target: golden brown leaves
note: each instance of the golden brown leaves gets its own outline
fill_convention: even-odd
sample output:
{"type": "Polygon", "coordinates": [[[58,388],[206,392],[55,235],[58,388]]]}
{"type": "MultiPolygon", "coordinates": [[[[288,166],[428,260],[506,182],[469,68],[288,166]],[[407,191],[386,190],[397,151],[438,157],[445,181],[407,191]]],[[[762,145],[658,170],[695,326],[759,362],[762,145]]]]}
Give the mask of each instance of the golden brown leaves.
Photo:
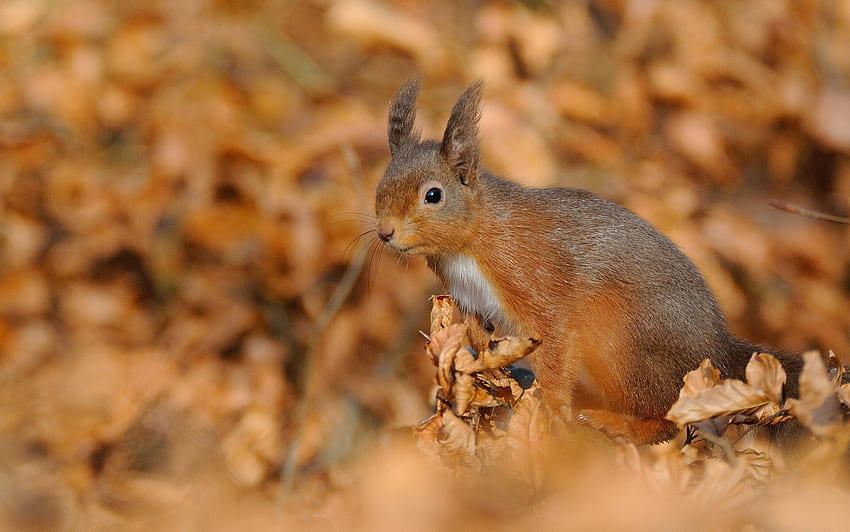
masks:
{"type": "MultiPolygon", "coordinates": [[[[424,132],[441,129],[445,108],[469,79],[484,78],[488,86],[481,137],[484,162],[498,173],[538,185],[553,184],[567,171],[571,182],[637,209],[681,245],[706,274],[731,322],[758,325],[757,336],[774,345],[826,345],[848,354],[847,234],[819,223],[740,202],[733,181],[754,179],[759,198],[810,190],[796,203],[840,213],[849,188],[847,85],[830,73],[850,72],[850,17],[833,2],[695,2],[582,2],[238,1],[152,2],[0,0],[0,430],[0,456],[26,474],[0,474],[0,529],[22,529],[6,522],[8,500],[16,515],[55,516],[35,529],[123,529],[129,524],[101,500],[167,500],[182,481],[174,471],[149,473],[131,496],[113,486],[115,448],[157,450],[144,421],[152,403],[178,410],[216,436],[202,445],[165,422],[166,451],[187,446],[206,466],[220,456],[221,470],[185,485],[195,501],[173,498],[181,523],[131,523],[143,529],[195,529],[200,516],[222,529],[310,528],[290,516],[332,515],[326,529],[396,512],[403,527],[457,513],[479,521],[486,516],[446,495],[409,454],[379,456],[368,490],[326,489],[344,483],[339,462],[354,439],[372,446],[372,427],[379,431],[426,417],[425,391],[434,371],[413,340],[432,275],[419,260],[398,268],[385,255],[317,338],[311,333],[352,254],[344,249],[368,224],[346,223],[345,213],[369,214],[372,185],[386,165],[386,103],[404,76],[423,69],[433,100],[421,102],[424,132]],[[281,522],[279,498],[274,495],[275,475],[296,436],[292,416],[304,387],[317,403],[299,440],[298,466],[316,480],[281,522]],[[375,511],[359,514],[333,496],[364,500],[375,511]],[[712,196],[703,193],[706,181],[727,186],[712,196]],[[303,379],[302,360],[315,360],[315,372],[303,379]]],[[[557,499],[547,526],[521,528],[553,529],[584,516],[582,529],[615,529],[680,513],[675,504],[635,496],[634,478],[601,466],[583,477],[573,473],[585,460],[570,457],[564,498],[557,499]]],[[[528,389],[511,412],[509,434],[500,440],[478,434],[474,446],[484,454],[491,442],[547,460],[527,442],[548,429],[528,389]]],[[[452,407],[486,412],[509,399],[514,391],[488,372],[489,388],[474,374],[450,371],[443,381],[469,393],[452,407]]],[[[787,525],[788,507],[798,507],[807,521],[850,503],[814,490],[762,512],[783,517],[782,525],[761,522],[760,530],[818,528],[787,525]]],[[[842,412],[850,401],[850,388],[838,387],[842,412]]],[[[664,478],[673,484],[693,470],[686,468],[664,478]]],[[[723,460],[705,478],[727,474],[723,460]]],[[[706,528],[722,513],[712,506],[706,528]]]]}
{"type": "MultiPolygon", "coordinates": [[[[720,456],[737,467],[742,456],[753,468],[755,463],[761,469],[752,472],[753,478],[762,479],[771,473],[770,458],[765,454],[753,463],[753,450],[735,451],[733,447],[737,441],[731,442],[722,437],[729,424],[770,425],[796,420],[818,440],[808,452],[808,463],[817,462],[820,466],[812,469],[819,472],[828,462],[833,470],[842,461],[850,443],[850,424],[847,420],[847,397],[850,385],[843,382],[846,370],[831,352],[828,360],[832,373],[831,377],[818,352],[808,352],[803,355],[804,367],[799,379],[799,398],[789,398],[782,404],[782,392],[787,375],[777,359],[769,354],[754,354],[746,369],[747,382],[721,378],[708,359],[699,368],[686,375],[679,399],[669,410],[667,417],[683,428],[687,426],[694,428],[711,443],[714,450],[694,447],[689,453],[703,462],[709,456],[720,456]]],[[[786,429],[792,433],[798,429],[786,429]]]]}
{"type": "Polygon", "coordinates": [[[847,425],[840,408],[839,392],[845,393],[848,385],[835,386],[840,383],[840,377],[832,382],[828,377],[826,368],[818,352],[810,351],[803,355],[805,362],[804,368],[800,378],[800,399],[789,398],[785,406],[794,416],[817,436],[823,438],[835,437],[841,432],[847,432],[847,425]]]}
{"type": "Polygon", "coordinates": [[[713,367],[710,360],[706,359],[697,370],[689,372],[685,377],[679,398],[671,407],[666,417],[681,427],[700,421],[712,418],[727,418],[729,422],[736,423],[744,422],[765,424],[777,422],[783,385],[786,379],[785,371],[775,358],[766,354],[754,354],[746,370],[747,382],[730,379],[721,379],[719,371],[713,367]]]}
{"type": "Polygon", "coordinates": [[[494,339],[486,350],[475,354],[465,343],[468,323],[453,323],[454,304],[450,296],[437,296],[432,299],[431,330],[425,351],[437,369],[437,412],[419,425],[416,430],[422,448],[439,456],[450,465],[468,467],[477,470],[508,454],[516,458],[522,456],[525,464],[530,466],[523,473],[528,480],[535,480],[540,478],[540,465],[530,465],[542,459],[541,444],[548,422],[548,413],[540,398],[536,383],[525,389],[504,368],[530,354],[539,345],[539,341],[528,338],[509,337],[494,339]]]}
{"type": "MultiPolygon", "coordinates": [[[[670,409],[666,418],[689,430],[683,447],[672,444],[640,449],[630,444],[615,447],[623,464],[656,490],[701,504],[744,505],[758,497],[776,477],[776,459],[784,460],[782,453],[749,449],[754,440],[725,435],[730,424],[747,427],[799,422],[819,439],[813,451],[802,451],[815,471],[834,470],[850,442],[850,428],[846,420],[846,402],[850,394],[850,384],[843,384],[847,371],[832,354],[829,359],[830,373],[816,353],[804,354],[805,368],[800,378],[800,398],[782,401],[787,375],[780,361],[770,354],[754,353],[745,369],[746,381],[724,379],[708,359],[685,376],[679,398],[670,409]]],[[[487,349],[476,355],[466,344],[469,323],[454,323],[455,310],[450,296],[434,297],[431,318],[432,330],[425,350],[437,370],[437,411],[416,429],[420,449],[435,457],[452,472],[485,471],[495,464],[511,463],[513,475],[535,489],[546,483],[553,442],[558,446],[575,445],[567,440],[551,441],[552,420],[535,384],[525,390],[504,366],[532,353],[539,343],[532,339],[514,337],[491,340],[487,349]]]]}

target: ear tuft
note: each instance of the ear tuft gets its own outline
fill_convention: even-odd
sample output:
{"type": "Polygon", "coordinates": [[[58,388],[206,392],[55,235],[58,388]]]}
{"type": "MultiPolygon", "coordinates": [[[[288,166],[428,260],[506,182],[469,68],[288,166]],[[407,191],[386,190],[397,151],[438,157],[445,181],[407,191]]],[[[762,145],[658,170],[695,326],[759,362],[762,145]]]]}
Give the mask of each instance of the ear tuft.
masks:
{"type": "Polygon", "coordinates": [[[402,147],[412,142],[418,142],[420,136],[413,132],[416,112],[415,105],[420,86],[420,80],[417,76],[408,80],[400,87],[391,104],[389,114],[388,133],[390,152],[392,156],[397,155],[402,147]]]}
{"type": "Polygon", "coordinates": [[[480,103],[483,87],[483,83],[480,79],[468,87],[460,97],[452,110],[444,135],[441,147],[441,151],[449,166],[463,184],[472,184],[477,174],[479,160],[478,131],[478,124],[480,117],[480,103]]]}

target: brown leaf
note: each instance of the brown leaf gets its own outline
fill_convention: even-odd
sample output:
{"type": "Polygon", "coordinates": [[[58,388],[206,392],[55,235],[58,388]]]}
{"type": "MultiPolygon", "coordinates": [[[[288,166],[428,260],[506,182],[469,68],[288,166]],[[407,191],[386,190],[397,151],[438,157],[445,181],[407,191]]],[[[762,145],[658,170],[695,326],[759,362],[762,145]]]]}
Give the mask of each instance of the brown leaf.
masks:
{"type": "Polygon", "coordinates": [[[529,482],[531,486],[540,487],[544,482],[548,453],[548,437],[550,433],[551,413],[543,400],[540,388],[535,384],[519,399],[509,420],[505,443],[517,468],[516,473],[518,477],[529,482]]]}
{"type": "Polygon", "coordinates": [[[464,465],[470,465],[474,466],[479,465],[475,457],[476,441],[476,435],[474,430],[463,420],[455,415],[447,409],[442,415],[442,420],[443,426],[439,433],[438,439],[444,456],[454,461],[457,461],[464,465]]]}
{"type": "Polygon", "coordinates": [[[509,404],[505,401],[500,399],[501,395],[500,393],[502,389],[498,388],[494,388],[487,386],[476,385],[474,388],[474,394],[469,406],[477,409],[488,408],[492,408],[509,404]]]}
{"type": "Polygon", "coordinates": [[[530,354],[540,345],[541,341],[533,338],[511,337],[505,337],[491,341],[489,349],[479,354],[479,358],[482,369],[494,369],[504,367],[525,357],[530,354]]]}
{"type": "MultiPolygon", "coordinates": [[[[774,402],[766,391],[738,380],[728,379],[709,387],[704,387],[715,379],[715,374],[711,365],[704,362],[699,369],[691,372],[685,377],[686,386],[680,391],[680,397],[671,407],[666,417],[679,425],[680,427],[706,419],[724,416],[745,416],[743,420],[755,422],[766,420],[780,411],[779,405],[774,402]]],[[[759,368],[753,371],[754,375],[764,377],[759,384],[776,381],[772,378],[766,378],[768,372],[763,370],[765,366],[762,362],[757,362],[759,368]]]]}
{"type": "Polygon", "coordinates": [[[846,407],[850,408],[850,383],[845,383],[840,386],[837,390],[837,395],[839,399],[846,407]]]}
{"type": "Polygon", "coordinates": [[[770,401],[777,403],[781,400],[783,387],[787,378],[785,371],[780,362],[773,356],[769,354],[759,353],[754,353],[751,358],[746,368],[746,379],[748,384],[752,387],[763,392],[770,401]]]}
{"type": "Polygon", "coordinates": [[[466,330],[466,326],[462,324],[455,324],[447,328],[435,335],[439,344],[439,352],[437,353],[438,367],[438,382],[448,397],[449,396],[450,384],[454,377],[454,359],[458,351],[462,347],[462,343],[466,330]]]}
{"type": "Polygon", "coordinates": [[[746,369],[747,383],[732,379],[722,380],[719,376],[719,371],[714,368],[709,360],[704,360],[698,369],[688,373],[683,380],[685,384],[681,390],[679,398],[667,414],[667,418],[677,423],[680,427],[710,419],[727,417],[712,424],[702,424],[702,428],[712,433],[724,429],[727,422],[736,423],[772,424],[785,420],[778,415],[781,409],[778,403],[786,376],[781,364],[771,354],[754,354],[746,369]]]}
{"type": "Polygon", "coordinates": [[[827,371],[819,353],[815,351],[810,351],[803,354],[804,362],[804,367],[800,376],[800,399],[789,398],[786,402],[785,408],[791,411],[795,417],[815,434],[820,437],[833,437],[843,426],[840,408],[832,384],[827,375],[827,371]]]}
{"type": "Polygon", "coordinates": [[[686,158],[695,165],[710,174],[717,179],[725,181],[735,176],[737,169],[728,156],[724,138],[713,117],[706,113],[689,110],[675,113],[668,118],[665,125],[666,136],[671,144],[686,158]]]}
{"type": "Polygon", "coordinates": [[[473,385],[473,379],[472,375],[466,373],[456,372],[454,382],[452,388],[452,411],[458,416],[463,416],[466,412],[475,394],[475,389],[473,385]]]}
{"type": "Polygon", "coordinates": [[[447,397],[449,398],[450,384],[453,379],[454,367],[454,359],[458,351],[461,347],[466,330],[466,326],[462,324],[454,324],[431,335],[430,340],[426,345],[426,350],[432,362],[438,367],[437,378],[437,382],[443,390],[447,397]]]}
{"type": "Polygon", "coordinates": [[[478,358],[477,358],[468,350],[465,349],[458,352],[455,358],[454,365],[456,371],[461,373],[470,374],[482,371],[484,369],[478,358]]]}
{"type": "Polygon", "coordinates": [[[327,14],[327,26],[336,34],[348,39],[354,39],[370,46],[379,45],[393,47],[412,55],[425,67],[436,68],[440,66],[444,58],[443,39],[426,17],[416,16],[398,8],[370,0],[347,0],[331,2],[327,14]]]}
{"type": "Polygon", "coordinates": [[[684,385],[680,391],[680,400],[682,396],[695,397],[704,390],[711,388],[717,385],[722,381],[719,370],[715,369],[710,359],[704,359],[699,368],[688,373],[683,377],[684,385]]]}
{"type": "Polygon", "coordinates": [[[513,389],[510,383],[515,382],[508,377],[501,377],[499,370],[494,370],[475,374],[476,393],[473,398],[472,405],[479,408],[513,405],[520,394],[514,394],[513,389]]]}
{"type": "Polygon", "coordinates": [[[772,475],[773,463],[768,455],[750,449],[736,454],[736,460],[732,462],[721,460],[706,460],[700,463],[701,468],[700,475],[696,478],[692,477],[693,485],[693,496],[704,503],[709,504],[724,501],[744,500],[759,493],[772,475]]]}
{"type": "Polygon", "coordinates": [[[823,143],[837,150],[845,150],[850,148],[850,91],[827,87],[820,92],[813,105],[807,106],[809,110],[805,123],[811,133],[823,143]]]}
{"type": "Polygon", "coordinates": [[[417,437],[422,441],[435,443],[438,439],[438,435],[443,425],[442,416],[435,413],[415,427],[414,432],[417,437]]]}
{"type": "Polygon", "coordinates": [[[832,383],[834,388],[837,389],[841,386],[846,370],[846,369],[839,359],[831,349],[828,354],[827,365],[829,369],[832,383]]]}
{"type": "Polygon", "coordinates": [[[765,453],[756,451],[752,449],[747,449],[737,454],[738,458],[743,460],[746,464],[748,468],[748,476],[751,481],[757,485],[762,486],[766,485],[771,479],[773,472],[773,462],[770,457],[765,453]]]}
{"type": "Polygon", "coordinates": [[[432,308],[430,316],[430,334],[433,335],[438,331],[452,325],[455,306],[451,295],[437,295],[432,297],[432,308]]]}
{"type": "Polygon", "coordinates": [[[222,450],[229,469],[236,479],[242,484],[250,486],[257,486],[262,481],[275,465],[276,454],[280,446],[279,435],[280,431],[279,422],[275,413],[264,409],[255,408],[247,412],[222,442],[222,450]]]}

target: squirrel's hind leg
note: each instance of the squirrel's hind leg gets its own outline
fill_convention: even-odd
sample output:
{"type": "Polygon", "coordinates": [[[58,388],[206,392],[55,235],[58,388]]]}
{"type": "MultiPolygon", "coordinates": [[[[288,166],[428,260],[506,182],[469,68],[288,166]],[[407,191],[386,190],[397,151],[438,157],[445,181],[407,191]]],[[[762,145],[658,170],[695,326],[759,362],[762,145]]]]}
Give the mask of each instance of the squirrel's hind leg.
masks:
{"type": "Polygon", "coordinates": [[[677,428],[673,422],[665,419],[640,419],[628,414],[596,409],[583,409],[578,412],[576,419],[579,423],[595,428],[617,443],[633,443],[639,445],[660,443],[674,437],[677,432],[677,428]]]}

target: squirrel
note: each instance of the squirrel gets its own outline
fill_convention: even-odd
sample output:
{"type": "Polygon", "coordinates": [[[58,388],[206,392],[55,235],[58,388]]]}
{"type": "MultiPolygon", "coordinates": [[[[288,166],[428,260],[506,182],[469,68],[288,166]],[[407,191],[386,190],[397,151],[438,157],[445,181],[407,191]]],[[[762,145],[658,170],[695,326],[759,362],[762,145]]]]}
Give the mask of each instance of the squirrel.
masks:
{"type": "Polygon", "coordinates": [[[587,191],[568,188],[528,188],[490,173],[480,165],[478,134],[482,81],[470,85],[454,105],[441,142],[421,139],[413,129],[420,81],[412,78],[399,89],[390,106],[388,136],[391,159],[376,191],[376,234],[385,245],[402,254],[422,256],[451,293],[462,313],[476,326],[471,343],[485,346],[492,332],[521,335],[543,340],[530,359],[545,401],[560,418],[595,427],[614,440],[648,445],[672,439],[678,428],[664,416],[677,397],[684,375],[709,357],[724,378],[744,378],[745,368],[753,352],[768,352],[779,358],[788,376],[783,394],[797,397],[802,362],[799,356],[762,349],[732,335],[714,296],[697,268],[672,241],[630,210],[587,191]]]}

